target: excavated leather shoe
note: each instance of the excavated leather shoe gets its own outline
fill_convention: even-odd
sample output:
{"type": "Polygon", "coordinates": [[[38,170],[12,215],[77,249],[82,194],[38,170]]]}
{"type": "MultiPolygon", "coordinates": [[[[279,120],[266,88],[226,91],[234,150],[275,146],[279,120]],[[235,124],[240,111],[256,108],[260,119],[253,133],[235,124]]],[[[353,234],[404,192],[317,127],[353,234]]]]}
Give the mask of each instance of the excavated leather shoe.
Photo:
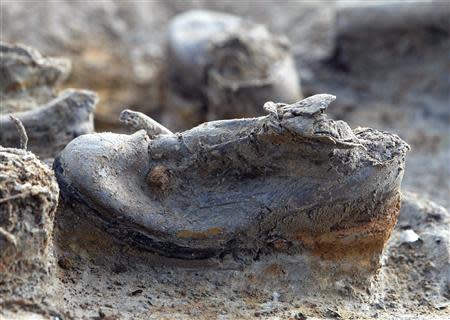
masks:
{"type": "Polygon", "coordinates": [[[270,114],[256,118],[225,120],[208,122],[181,133],[148,134],[144,129],[130,135],[107,133],[88,134],[73,140],[55,161],[54,166],[64,202],[74,208],[76,214],[83,214],[117,239],[165,256],[189,259],[214,257],[229,252],[246,252],[252,254],[275,251],[294,253],[306,251],[326,259],[340,259],[344,257],[358,257],[358,263],[369,266],[377,261],[396,221],[400,206],[400,188],[408,145],[396,135],[367,128],[351,129],[345,122],[328,119],[324,112],[335,96],[320,94],[290,105],[267,102],[264,107],[270,114]]]}

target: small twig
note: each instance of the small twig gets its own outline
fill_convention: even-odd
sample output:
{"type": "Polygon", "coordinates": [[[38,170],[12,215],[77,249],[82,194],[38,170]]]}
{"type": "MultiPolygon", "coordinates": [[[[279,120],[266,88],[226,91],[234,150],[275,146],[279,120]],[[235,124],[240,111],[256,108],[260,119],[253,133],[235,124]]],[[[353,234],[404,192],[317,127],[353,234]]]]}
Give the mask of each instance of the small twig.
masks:
{"type": "Polygon", "coordinates": [[[10,115],[10,117],[14,123],[17,129],[20,139],[20,149],[26,150],[27,149],[28,137],[25,129],[22,123],[18,118],[13,115],[10,115]]]}
{"type": "Polygon", "coordinates": [[[19,198],[22,198],[28,195],[30,193],[28,192],[22,192],[24,193],[19,193],[11,196],[3,197],[5,198],[0,198],[0,204],[5,202],[19,198]]]}
{"type": "Polygon", "coordinates": [[[15,236],[9,232],[4,229],[5,228],[0,227],[0,236],[2,236],[4,240],[5,240],[10,243],[15,247],[17,246],[17,242],[15,236]]]}

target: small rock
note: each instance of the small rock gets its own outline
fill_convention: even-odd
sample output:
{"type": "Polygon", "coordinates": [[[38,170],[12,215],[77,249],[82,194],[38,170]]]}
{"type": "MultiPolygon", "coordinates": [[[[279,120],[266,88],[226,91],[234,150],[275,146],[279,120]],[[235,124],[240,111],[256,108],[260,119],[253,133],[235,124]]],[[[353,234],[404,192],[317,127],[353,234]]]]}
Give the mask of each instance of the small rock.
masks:
{"type": "Polygon", "coordinates": [[[129,293],[130,296],[136,296],[142,294],[143,290],[142,289],[139,289],[135,290],[129,293]]]}
{"type": "Polygon", "coordinates": [[[413,243],[419,240],[420,238],[418,234],[413,230],[412,229],[408,229],[403,231],[402,231],[400,235],[400,242],[403,243],[413,243]]]}
{"type": "Polygon", "coordinates": [[[127,267],[125,265],[118,263],[117,263],[112,267],[112,271],[117,274],[123,273],[127,271],[127,267]]]}
{"type": "Polygon", "coordinates": [[[306,320],[307,318],[307,316],[301,312],[299,312],[295,314],[294,319],[297,320],[306,320]]]}
{"type": "Polygon", "coordinates": [[[342,319],[342,316],[337,312],[331,309],[327,308],[324,314],[327,317],[329,317],[337,319],[342,319]]]}
{"type": "Polygon", "coordinates": [[[64,256],[63,256],[58,259],[58,266],[63,269],[66,270],[70,270],[74,268],[73,262],[71,260],[64,256]]]}

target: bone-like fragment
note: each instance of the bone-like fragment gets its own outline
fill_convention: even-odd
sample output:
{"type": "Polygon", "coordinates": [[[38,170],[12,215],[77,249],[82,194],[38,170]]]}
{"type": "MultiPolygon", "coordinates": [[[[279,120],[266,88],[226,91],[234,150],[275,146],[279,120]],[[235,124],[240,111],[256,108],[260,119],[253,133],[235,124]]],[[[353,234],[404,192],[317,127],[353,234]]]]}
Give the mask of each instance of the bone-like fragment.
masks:
{"type": "Polygon", "coordinates": [[[28,137],[25,129],[21,121],[14,116],[15,115],[10,115],[10,119],[12,120],[15,125],[19,135],[20,141],[20,149],[26,150],[27,148],[28,141],[28,137]]]}
{"type": "Polygon", "coordinates": [[[18,294],[20,286],[27,286],[31,289],[27,292],[34,294],[38,293],[45,294],[45,283],[44,279],[48,279],[50,262],[50,251],[54,214],[57,206],[59,189],[52,170],[37,159],[35,155],[24,150],[0,147],[0,280],[2,287],[0,298],[12,298],[11,294],[18,294]]]}
{"type": "Polygon", "coordinates": [[[400,203],[400,184],[403,174],[408,145],[396,135],[367,128],[350,129],[346,122],[330,120],[323,112],[335,96],[317,95],[291,105],[271,103],[269,116],[208,122],[176,135],[159,135],[150,140],[144,129],[132,135],[106,133],[85,135],[72,141],[55,161],[54,166],[64,202],[75,207],[75,212],[85,214],[99,226],[119,239],[144,249],[168,256],[189,259],[207,258],[229,252],[243,252],[252,254],[282,250],[290,253],[309,252],[333,260],[347,259],[350,264],[373,270],[377,267],[382,250],[396,221],[400,203]]]}
{"type": "Polygon", "coordinates": [[[44,58],[36,51],[29,47],[0,43],[0,72],[2,76],[0,82],[0,95],[2,102],[2,108],[0,118],[0,145],[11,147],[18,147],[22,134],[16,129],[15,124],[9,114],[13,114],[23,125],[29,138],[28,146],[31,151],[43,158],[53,158],[71,140],[81,134],[93,132],[93,112],[98,99],[93,92],[82,90],[69,89],[65,90],[58,95],[55,87],[65,80],[70,70],[70,63],[67,59],[51,58],[44,58]]]}
{"type": "Polygon", "coordinates": [[[168,52],[168,81],[169,87],[166,104],[168,108],[164,122],[179,129],[189,127],[204,120],[257,116],[262,111],[258,107],[271,98],[278,101],[295,102],[301,98],[299,79],[294,64],[289,43],[286,38],[271,34],[264,26],[252,23],[236,16],[211,11],[193,10],[175,17],[169,27],[167,44],[168,52]]]}
{"type": "Polygon", "coordinates": [[[146,131],[149,136],[153,136],[161,134],[174,134],[170,130],[166,128],[162,125],[146,115],[140,112],[133,111],[128,109],[121,111],[119,119],[120,121],[133,129],[138,130],[142,129],[146,131]]]}

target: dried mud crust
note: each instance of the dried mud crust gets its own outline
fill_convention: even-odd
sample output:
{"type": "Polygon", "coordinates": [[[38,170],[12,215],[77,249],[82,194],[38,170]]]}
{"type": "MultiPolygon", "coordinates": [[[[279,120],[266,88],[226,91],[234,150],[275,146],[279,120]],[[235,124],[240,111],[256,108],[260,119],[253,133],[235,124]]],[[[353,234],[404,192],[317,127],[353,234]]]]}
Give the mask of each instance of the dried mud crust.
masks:
{"type": "Polygon", "coordinates": [[[45,295],[45,288],[50,280],[51,267],[53,220],[58,202],[58,196],[59,190],[52,170],[40,161],[31,153],[23,150],[0,147],[0,281],[1,285],[0,296],[0,303],[6,303],[10,300],[39,299],[45,295]]]}

